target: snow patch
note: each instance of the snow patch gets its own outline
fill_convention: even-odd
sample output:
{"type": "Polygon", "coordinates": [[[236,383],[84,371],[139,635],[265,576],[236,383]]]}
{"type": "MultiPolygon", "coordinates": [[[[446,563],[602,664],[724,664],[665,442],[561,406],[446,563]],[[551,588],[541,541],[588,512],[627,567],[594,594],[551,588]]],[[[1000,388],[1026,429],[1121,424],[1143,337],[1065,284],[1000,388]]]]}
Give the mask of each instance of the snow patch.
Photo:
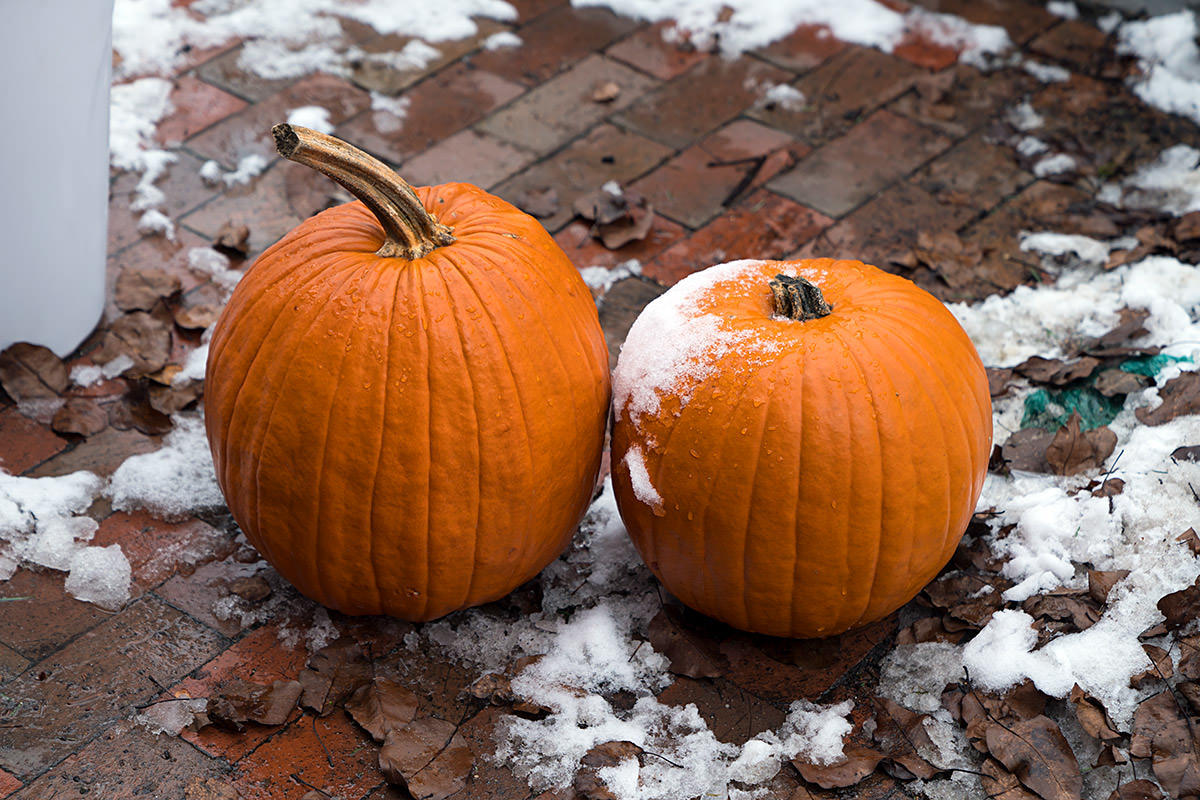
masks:
{"type": "Polygon", "coordinates": [[[223,506],[224,500],[218,485],[202,419],[199,415],[180,414],[173,417],[175,427],[165,438],[159,450],[130,457],[113,473],[107,492],[116,510],[131,510],[143,508],[165,519],[181,518],[198,511],[223,506]]]}

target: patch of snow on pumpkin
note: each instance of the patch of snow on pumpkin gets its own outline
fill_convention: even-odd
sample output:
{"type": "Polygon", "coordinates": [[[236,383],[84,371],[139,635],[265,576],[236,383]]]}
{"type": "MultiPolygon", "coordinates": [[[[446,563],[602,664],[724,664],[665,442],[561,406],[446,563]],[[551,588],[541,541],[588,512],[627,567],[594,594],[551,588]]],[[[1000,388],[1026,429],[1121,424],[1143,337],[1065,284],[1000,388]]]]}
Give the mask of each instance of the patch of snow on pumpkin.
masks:
{"type": "Polygon", "coordinates": [[[645,464],[643,453],[639,445],[634,444],[627,451],[623,461],[629,472],[633,491],[638,500],[655,510],[661,509],[663,505],[663,499],[654,486],[645,464]]]}
{"type": "Polygon", "coordinates": [[[613,374],[614,407],[618,420],[628,413],[636,423],[642,416],[659,412],[662,396],[675,394],[685,406],[696,384],[713,374],[719,361],[749,341],[749,334],[732,330],[716,315],[696,313],[696,300],[717,284],[736,281],[749,274],[762,262],[755,260],[741,260],[718,265],[690,274],[646,306],[629,330],[613,374]]]}

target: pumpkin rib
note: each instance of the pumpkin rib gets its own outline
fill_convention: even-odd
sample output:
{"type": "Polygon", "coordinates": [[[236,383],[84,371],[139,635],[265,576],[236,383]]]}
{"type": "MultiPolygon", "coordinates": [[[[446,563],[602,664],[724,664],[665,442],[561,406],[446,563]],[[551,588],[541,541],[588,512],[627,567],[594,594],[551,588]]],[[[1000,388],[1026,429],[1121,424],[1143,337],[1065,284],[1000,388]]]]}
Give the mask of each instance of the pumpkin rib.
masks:
{"type": "MultiPolygon", "coordinates": [[[[857,348],[842,335],[847,332],[844,327],[831,326],[831,331],[842,345],[857,373],[868,400],[873,419],[878,419],[879,410],[875,389],[862,364],[857,348]]],[[[870,579],[864,583],[870,588],[863,598],[861,606],[850,621],[851,625],[857,624],[861,620],[870,604],[877,577],[881,550],[883,546],[881,526],[875,525],[881,530],[868,549],[871,554],[870,579]]],[[[878,424],[867,426],[873,429],[875,440],[875,460],[879,466],[879,475],[872,478],[872,483],[878,494],[878,510],[876,518],[881,522],[884,518],[884,506],[886,494],[884,490],[883,440],[878,424]]],[[[856,458],[853,463],[856,467],[862,461],[856,458]]],[[[856,415],[851,414],[850,419],[857,419],[856,415]]],[[[853,509],[847,509],[847,513],[851,513],[853,509]]],[[[852,438],[858,437],[852,433],[852,438]]]]}
{"type": "MultiPolygon", "coordinates": [[[[754,584],[747,570],[749,560],[746,556],[749,529],[754,510],[754,499],[755,491],[747,492],[745,523],[738,528],[742,537],[741,545],[737,550],[741,553],[742,563],[740,571],[743,577],[743,588],[739,593],[741,600],[741,616],[744,621],[743,626],[750,621],[750,609],[748,601],[748,595],[744,587],[754,584]]],[[[757,449],[758,455],[754,460],[753,467],[748,476],[747,485],[755,487],[765,449],[762,444],[763,434],[769,414],[765,412],[755,415],[760,422],[760,428],[755,440],[758,444],[757,449]]],[[[773,393],[768,393],[767,403],[768,411],[773,398],[773,393]]]]}
{"type": "MultiPolygon", "coordinates": [[[[425,537],[414,537],[422,543],[424,559],[414,558],[414,564],[423,564],[424,572],[417,582],[423,586],[430,587],[433,572],[431,544],[434,506],[433,489],[433,464],[435,460],[434,413],[433,405],[434,367],[436,349],[434,339],[433,313],[428,303],[429,298],[425,290],[425,270],[413,270],[415,279],[420,287],[414,294],[419,300],[421,326],[425,333],[426,349],[425,369],[427,391],[422,393],[426,400],[426,419],[427,427],[424,440],[429,446],[425,448],[426,462],[417,467],[425,477],[425,501],[423,509],[425,537]]],[[[420,610],[415,616],[419,619],[427,619],[431,591],[420,592],[420,610]]]]}
{"type": "Polygon", "coordinates": [[[805,424],[804,403],[807,368],[807,353],[803,347],[796,347],[792,352],[799,362],[794,374],[801,385],[795,390],[800,399],[800,412],[795,417],[800,429],[794,438],[796,450],[795,458],[797,479],[794,493],[793,516],[795,534],[790,542],[792,549],[792,574],[793,578],[789,591],[789,627],[793,630],[798,630],[797,619],[798,606],[796,595],[804,580],[798,537],[801,514],[802,485],[804,478],[801,468],[804,438],[808,433],[809,426],[805,424]]]}
{"type": "MultiPolygon", "coordinates": [[[[253,481],[254,509],[250,513],[256,548],[263,544],[267,550],[273,550],[268,543],[267,537],[258,536],[258,532],[262,530],[261,517],[264,479],[262,473],[264,461],[261,457],[262,448],[271,430],[273,418],[283,393],[281,388],[287,381],[293,367],[299,362],[293,356],[302,346],[308,335],[321,319],[320,315],[314,315],[308,327],[299,335],[292,339],[292,346],[286,359],[278,358],[272,363],[286,364],[280,374],[280,380],[263,423],[259,429],[251,428],[246,440],[248,452],[256,454],[257,466],[253,481]]],[[[240,389],[249,383],[249,372],[243,372],[240,389]]],[[[235,425],[231,422],[227,427],[227,437],[234,435],[235,425]]],[[[349,276],[337,285],[338,291],[353,279],[349,276]]],[[[336,265],[331,264],[326,272],[340,272],[336,265]]],[[[263,553],[269,560],[279,553],[263,553]]],[[[255,364],[262,352],[261,348],[255,355],[255,364]]],[[[263,368],[271,369],[270,363],[263,368]]],[[[242,406],[235,404],[234,409],[242,406]]]]}

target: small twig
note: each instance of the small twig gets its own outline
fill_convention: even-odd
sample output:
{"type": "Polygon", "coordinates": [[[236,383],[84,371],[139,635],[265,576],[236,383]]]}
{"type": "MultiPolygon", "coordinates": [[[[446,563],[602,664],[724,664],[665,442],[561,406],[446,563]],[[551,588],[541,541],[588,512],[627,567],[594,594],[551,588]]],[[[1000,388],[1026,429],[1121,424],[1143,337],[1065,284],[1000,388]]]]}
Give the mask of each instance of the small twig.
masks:
{"type": "Polygon", "coordinates": [[[645,642],[644,640],[640,640],[631,655],[627,661],[632,662],[637,653],[645,642]]]}
{"type": "Polygon", "coordinates": [[[318,742],[321,746],[326,756],[328,764],[331,768],[335,768],[331,753],[325,744],[317,728],[317,717],[315,714],[312,719],[312,726],[314,734],[318,742]]]}
{"type": "Polygon", "coordinates": [[[647,755],[653,756],[662,760],[678,768],[683,769],[683,765],[679,764],[668,758],[658,753],[647,750],[643,750],[642,752],[647,755]]]}
{"type": "Polygon", "coordinates": [[[135,710],[140,711],[153,706],[165,703],[174,702],[182,702],[200,700],[206,700],[209,698],[203,697],[196,698],[190,697],[171,697],[152,701],[141,705],[134,706],[135,710]]]}
{"type": "Polygon", "coordinates": [[[291,773],[289,777],[293,780],[305,787],[317,792],[322,795],[329,798],[335,797],[328,792],[312,784],[305,780],[296,773],[291,773]]]}

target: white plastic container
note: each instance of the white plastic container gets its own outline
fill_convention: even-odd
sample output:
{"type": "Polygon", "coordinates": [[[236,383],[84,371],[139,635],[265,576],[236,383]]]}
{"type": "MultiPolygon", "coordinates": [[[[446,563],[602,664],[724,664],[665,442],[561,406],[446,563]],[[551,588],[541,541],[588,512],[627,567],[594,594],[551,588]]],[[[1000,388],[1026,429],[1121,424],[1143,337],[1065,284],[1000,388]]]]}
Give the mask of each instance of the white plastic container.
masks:
{"type": "Polygon", "coordinates": [[[45,345],[64,357],[82,343],[100,319],[104,304],[107,239],[109,100],[113,0],[0,0],[4,21],[0,33],[0,133],[0,350],[19,340],[45,345]]]}

